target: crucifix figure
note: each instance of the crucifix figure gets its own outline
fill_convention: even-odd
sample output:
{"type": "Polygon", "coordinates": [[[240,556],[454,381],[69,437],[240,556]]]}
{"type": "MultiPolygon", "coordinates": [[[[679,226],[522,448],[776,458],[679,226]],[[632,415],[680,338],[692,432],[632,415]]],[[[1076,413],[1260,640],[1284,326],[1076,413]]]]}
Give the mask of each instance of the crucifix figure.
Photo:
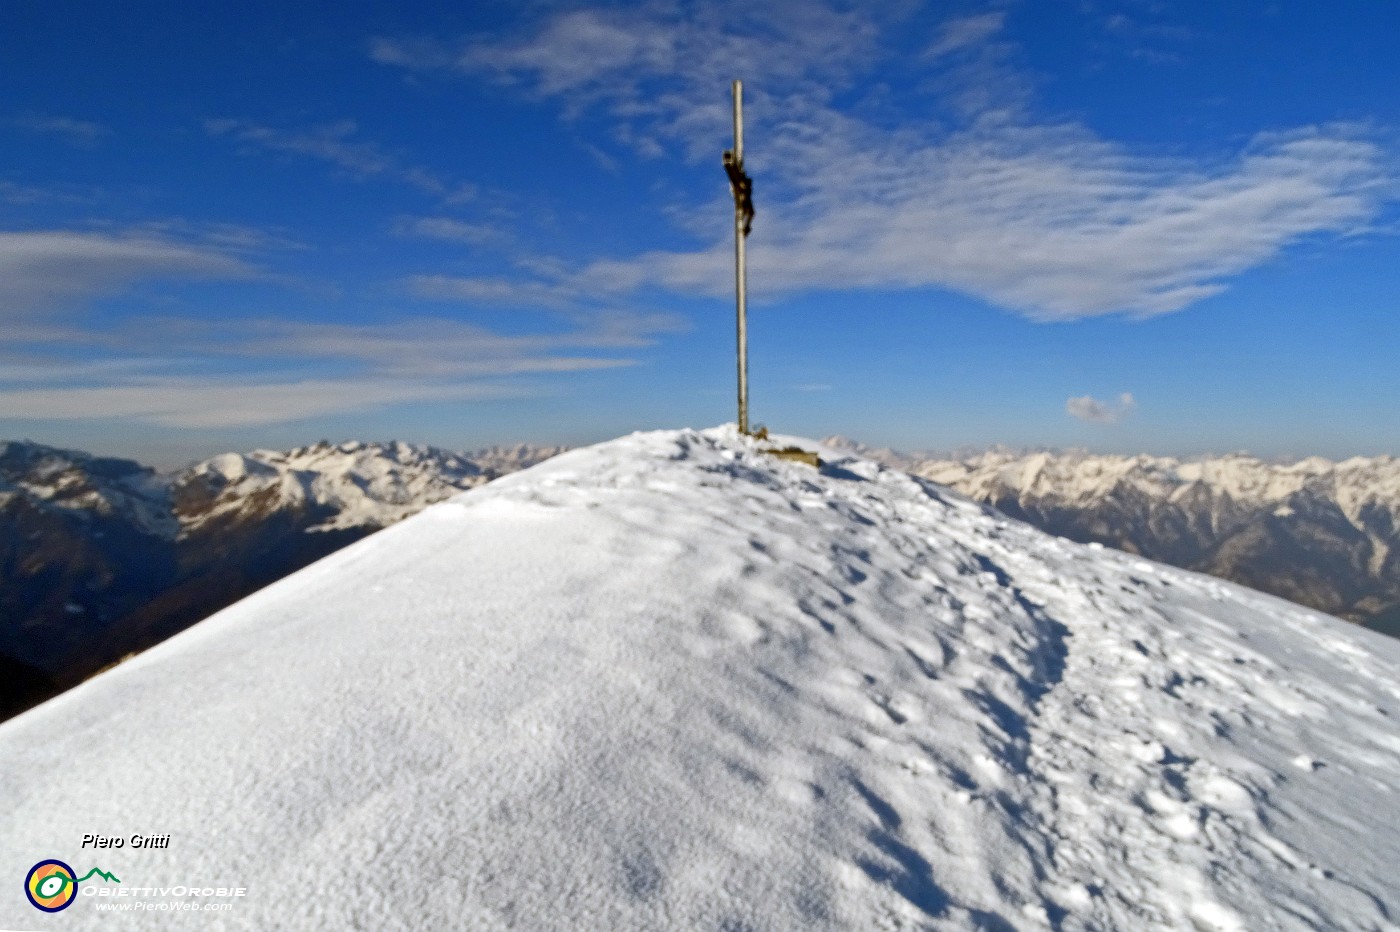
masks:
{"type": "Polygon", "coordinates": [[[738,428],[741,434],[748,434],[748,399],[747,354],[745,241],[751,230],[754,213],[752,198],[752,180],[744,170],[743,148],[742,83],[738,79],[732,82],[733,108],[734,148],[723,153],[723,166],[729,180],[735,206],[736,309],[737,315],[738,387],[738,428]]]}
{"type": "Polygon", "coordinates": [[[727,149],[723,155],[723,162],[736,203],[736,209],[741,215],[743,222],[742,231],[746,238],[751,231],[754,209],[752,199],[752,179],[744,172],[742,159],[735,157],[733,151],[727,149]]]}

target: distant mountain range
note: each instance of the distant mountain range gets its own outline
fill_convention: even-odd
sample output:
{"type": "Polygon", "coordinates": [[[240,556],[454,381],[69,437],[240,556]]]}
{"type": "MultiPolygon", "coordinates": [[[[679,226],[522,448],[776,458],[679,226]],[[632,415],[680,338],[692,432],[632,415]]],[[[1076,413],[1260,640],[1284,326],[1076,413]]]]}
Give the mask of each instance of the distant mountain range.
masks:
{"type": "Polygon", "coordinates": [[[287,452],[265,451],[220,455],[172,473],[160,473],[132,462],[23,442],[0,443],[0,684],[0,717],[18,712],[129,654],[147,648],[250,593],[429,504],[554,455],[562,448],[525,446],[458,453],[402,443],[323,443],[287,452]]]}
{"type": "MultiPolygon", "coordinates": [[[[562,452],[560,447],[517,446],[461,453],[402,443],[322,443],[290,451],[220,455],[169,474],[134,463],[24,442],[0,442],[0,717],[5,717],[189,626],[267,584],[442,499],[562,452]]],[[[1240,455],[1188,460],[1067,453],[994,451],[950,457],[877,450],[834,436],[825,442],[935,481],[1054,534],[1082,542],[1096,542],[1246,585],[1393,634],[1400,634],[1400,460],[1385,457],[1332,462],[1315,458],[1283,466],[1240,455]]]]}

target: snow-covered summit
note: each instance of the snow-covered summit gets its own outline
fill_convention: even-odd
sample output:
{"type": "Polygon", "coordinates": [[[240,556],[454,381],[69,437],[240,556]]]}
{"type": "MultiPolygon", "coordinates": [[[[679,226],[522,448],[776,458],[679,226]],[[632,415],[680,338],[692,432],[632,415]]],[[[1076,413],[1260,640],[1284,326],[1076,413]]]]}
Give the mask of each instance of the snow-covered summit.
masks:
{"type": "MultiPolygon", "coordinates": [[[[1043,534],[926,481],[827,447],[821,470],[769,458],[731,428],[639,434],[568,453],[430,508],[287,578],[91,682],[0,727],[7,806],[0,808],[0,875],[18,877],[43,856],[115,872],[124,887],[206,883],[247,888],[224,919],[230,927],[632,929],[1238,929],[1385,928],[1400,912],[1394,864],[1400,863],[1400,643],[1230,584],[1043,534]],[[170,833],[168,850],[80,851],[82,834],[170,833]]],[[[65,928],[139,926],[84,896],[60,917],[65,928]]],[[[32,927],[37,915],[14,887],[0,898],[0,925],[32,927]]],[[[175,913],[160,918],[205,928],[205,916],[175,913]]]]}

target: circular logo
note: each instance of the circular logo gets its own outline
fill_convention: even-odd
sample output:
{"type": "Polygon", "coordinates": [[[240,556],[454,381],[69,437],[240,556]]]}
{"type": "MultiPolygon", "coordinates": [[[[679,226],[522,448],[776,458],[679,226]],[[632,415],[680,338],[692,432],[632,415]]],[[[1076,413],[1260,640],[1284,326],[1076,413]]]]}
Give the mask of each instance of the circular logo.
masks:
{"type": "Polygon", "coordinates": [[[31,868],[25,879],[25,892],[30,903],[38,909],[48,912],[56,912],[68,907],[76,896],[77,883],[73,869],[64,862],[54,859],[49,859],[38,863],[31,868]]]}

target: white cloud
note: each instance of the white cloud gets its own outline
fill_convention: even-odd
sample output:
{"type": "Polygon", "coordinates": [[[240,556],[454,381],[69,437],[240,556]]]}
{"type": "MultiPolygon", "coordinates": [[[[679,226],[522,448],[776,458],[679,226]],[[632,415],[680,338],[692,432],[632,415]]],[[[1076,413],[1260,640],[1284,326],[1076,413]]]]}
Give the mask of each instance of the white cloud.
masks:
{"type": "MultiPolygon", "coordinates": [[[[819,289],[950,288],[1041,321],[1111,314],[1146,316],[1174,312],[1223,291],[1232,277],[1317,234],[1348,235],[1364,231],[1396,191],[1394,161],[1361,126],[1321,125],[1258,135],[1235,153],[1194,158],[1135,151],[1075,123],[1038,120],[1030,113],[1028,82],[1001,34],[1006,14],[990,13],[946,21],[938,28],[920,65],[948,108],[946,120],[875,121],[831,102],[858,74],[897,64],[879,45],[890,9],[705,5],[682,15],[663,7],[553,15],[526,34],[503,40],[474,38],[457,45],[379,40],[375,58],[403,68],[448,68],[505,82],[561,102],[567,114],[595,107],[611,117],[618,140],[638,151],[677,148],[708,164],[728,138],[728,78],[746,76],[750,171],[755,175],[758,216],[749,246],[751,285],[759,294],[819,289]]],[[[722,178],[715,172],[715,197],[689,207],[694,220],[682,226],[715,230],[706,248],[603,258],[559,274],[551,284],[583,294],[615,294],[653,284],[684,294],[720,295],[729,289],[722,178]]]]}
{"type": "MultiPolygon", "coordinates": [[[[1228,278],[1273,257],[1288,245],[1314,233],[1356,233],[1374,216],[1386,187],[1379,147],[1341,127],[1328,127],[1257,138],[1239,159],[1206,172],[1187,164],[1134,157],[1073,127],[976,127],[925,146],[862,132],[848,121],[829,116],[824,139],[780,141],[777,161],[791,171],[789,197],[763,202],[763,171],[757,170],[760,215],[749,248],[751,285],[759,294],[814,289],[939,287],[953,289],[1040,320],[1063,320],[1122,312],[1147,316],[1175,311],[1224,290],[1228,278]]],[[[575,283],[618,291],[655,283],[681,292],[719,294],[727,291],[728,244],[720,240],[701,252],[652,252],[619,260],[598,260],[582,270],[575,283]]]]}
{"type": "Polygon", "coordinates": [[[16,205],[27,205],[38,204],[58,200],[74,200],[72,194],[57,192],[51,188],[22,185],[0,180],[0,202],[16,205]]]}
{"type": "Polygon", "coordinates": [[[416,296],[429,299],[486,305],[507,305],[526,308],[544,308],[561,309],[573,306],[579,296],[578,290],[566,285],[546,282],[492,277],[464,277],[433,274],[410,276],[404,283],[409,291],[416,296]]]}
{"type": "Polygon", "coordinates": [[[255,274],[253,267],[210,246],[185,243],[150,234],[120,235],[63,231],[0,232],[0,319],[17,319],[71,302],[116,293],[138,281],[157,279],[247,279],[255,274]]]}
{"type": "Polygon", "coordinates": [[[182,218],[147,221],[127,231],[126,235],[152,236],[201,248],[214,249],[237,255],[245,255],[275,251],[303,251],[311,248],[284,229],[259,227],[210,221],[192,221],[182,218]]]}
{"type": "MultiPolygon", "coordinates": [[[[567,372],[633,365],[633,359],[573,354],[578,350],[624,350],[651,346],[658,335],[679,330],[684,323],[672,315],[606,312],[580,316],[566,328],[521,335],[505,335],[481,327],[443,318],[413,318],[385,323],[350,325],[260,321],[242,327],[243,335],[233,339],[233,352],[261,357],[272,356],[351,363],[379,376],[423,376],[478,377],[538,372],[567,372]]],[[[226,338],[218,333],[203,345],[211,350],[226,338]]]]}
{"type": "Polygon", "coordinates": [[[9,390],[0,389],[0,418],[73,420],[92,419],[130,419],[172,427],[204,429],[269,425],[342,412],[369,410],[399,403],[510,397],[522,394],[521,388],[496,384],[412,382],[341,379],[262,382],[251,380],[186,378],[88,387],[61,387],[9,390]]]}
{"type": "Polygon", "coordinates": [[[725,126],[729,116],[725,97],[730,79],[739,74],[755,85],[783,83],[824,99],[874,61],[880,20],[889,17],[882,7],[847,11],[801,0],[777,0],[760,6],[728,1],[697,5],[684,13],[658,4],[631,11],[599,10],[561,12],[545,18],[536,28],[510,38],[472,37],[453,43],[421,39],[378,38],[371,44],[370,56],[379,63],[416,70],[450,69],[518,87],[535,96],[562,98],[573,113],[588,102],[603,102],[620,121],[618,138],[632,146],[655,147],[663,137],[673,141],[691,129],[725,126]]]}
{"type": "MultiPolygon", "coordinates": [[[[237,253],[300,247],[277,236],[249,228],[173,221],[122,234],[76,232],[0,233],[0,316],[7,339],[0,341],[0,417],[32,420],[101,418],[134,420],[179,427],[210,428],[267,424],[406,403],[505,397],[542,390],[521,379],[633,366],[638,352],[685,325],[676,315],[622,311],[580,303],[556,286],[541,283],[542,293],[518,293],[519,284],[426,275],[412,282],[419,293],[475,305],[520,302],[532,308],[550,300],[555,311],[523,333],[504,333],[444,317],[400,317],[373,323],[333,324],[231,314],[201,317],[125,317],[94,324],[78,312],[83,301],[148,280],[267,278],[237,253]]],[[[421,232],[464,235],[457,227],[432,225],[421,232]]]]}
{"type": "Polygon", "coordinates": [[[501,241],[507,236],[499,226],[485,223],[471,223],[444,217],[401,218],[396,229],[401,234],[457,242],[478,246],[501,241]]]}
{"type": "Polygon", "coordinates": [[[237,119],[213,119],[204,121],[206,132],[213,136],[227,136],[246,145],[272,152],[297,155],[320,160],[337,167],[359,180],[377,176],[389,177],[455,204],[469,200],[477,194],[474,186],[452,183],[427,169],[407,164],[372,143],[357,140],[358,125],[350,120],[293,129],[277,128],[237,119]]]}
{"type": "Polygon", "coordinates": [[[667,73],[675,67],[679,51],[675,45],[680,36],[673,30],[638,29],[635,19],[593,11],[577,11],[560,14],[547,23],[539,34],[522,42],[502,44],[476,43],[463,49],[455,64],[464,70],[494,72],[504,75],[527,73],[533,77],[541,93],[548,95],[595,83],[622,72],[667,73]]]}
{"type": "Polygon", "coordinates": [[[1083,421],[1107,425],[1116,424],[1131,414],[1137,408],[1134,396],[1130,393],[1123,393],[1113,402],[1102,402],[1090,396],[1072,397],[1066,401],[1066,410],[1069,415],[1083,421]]]}
{"type": "Polygon", "coordinates": [[[496,398],[540,393],[541,388],[518,381],[523,377],[614,369],[637,364],[633,351],[652,345],[659,335],[682,328],[683,322],[671,315],[598,312],[578,315],[561,328],[512,336],[445,318],[413,318],[373,324],[331,324],[258,319],[217,323],[184,319],[132,319],[125,327],[99,333],[71,328],[26,328],[21,338],[51,349],[28,356],[0,351],[0,419],[128,419],[178,427],[215,428],[271,424],[405,403],[496,398]],[[61,340],[62,352],[86,354],[99,349],[100,357],[68,363],[53,356],[52,341],[61,340]]]}
{"type": "Polygon", "coordinates": [[[416,69],[443,68],[453,66],[452,57],[441,44],[433,40],[419,39],[393,39],[382,37],[374,37],[369,44],[369,56],[373,61],[387,65],[416,69]]]}
{"type": "Polygon", "coordinates": [[[946,22],[937,40],[924,53],[930,57],[938,57],[960,49],[981,44],[1002,30],[1006,15],[1004,11],[986,13],[956,18],[946,22]]]}
{"type": "Polygon", "coordinates": [[[103,137],[111,135],[112,131],[109,127],[94,122],[64,117],[50,117],[31,115],[26,115],[3,120],[4,123],[30,133],[61,136],[71,143],[82,146],[91,145],[103,137]]]}

